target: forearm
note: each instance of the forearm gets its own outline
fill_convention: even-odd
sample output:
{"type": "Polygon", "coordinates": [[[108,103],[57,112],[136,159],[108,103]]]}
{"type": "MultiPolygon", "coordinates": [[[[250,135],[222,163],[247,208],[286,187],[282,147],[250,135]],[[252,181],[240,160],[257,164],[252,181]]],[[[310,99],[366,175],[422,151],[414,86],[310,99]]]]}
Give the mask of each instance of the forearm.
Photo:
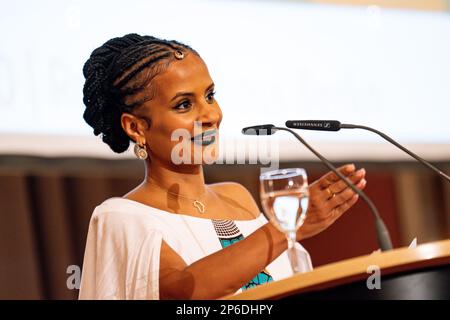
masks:
{"type": "Polygon", "coordinates": [[[287,249],[287,243],[285,235],[275,228],[271,223],[267,223],[246,238],[228,247],[195,262],[184,269],[180,274],[180,281],[185,284],[181,286],[184,290],[182,291],[183,298],[196,299],[213,299],[222,297],[228,294],[232,294],[248,282],[271,262],[287,249]]]}

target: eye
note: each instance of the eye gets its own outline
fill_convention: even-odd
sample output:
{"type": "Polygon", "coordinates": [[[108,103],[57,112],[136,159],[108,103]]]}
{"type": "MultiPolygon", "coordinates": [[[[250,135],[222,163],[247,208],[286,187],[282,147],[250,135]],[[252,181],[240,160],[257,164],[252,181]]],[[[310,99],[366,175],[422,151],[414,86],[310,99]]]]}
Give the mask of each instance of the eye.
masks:
{"type": "Polygon", "coordinates": [[[182,111],[185,110],[189,109],[191,106],[191,104],[189,100],[184,100],[186,101],[183,101],[174,107],[173,109],[180,110],[182,111]]]}
{"type": "Polygon", "coordinates": [[[214,91],[213,91],[209,93],[206,98],[207,102],[212,103],[214,101],[216,92],[214,91]]]}

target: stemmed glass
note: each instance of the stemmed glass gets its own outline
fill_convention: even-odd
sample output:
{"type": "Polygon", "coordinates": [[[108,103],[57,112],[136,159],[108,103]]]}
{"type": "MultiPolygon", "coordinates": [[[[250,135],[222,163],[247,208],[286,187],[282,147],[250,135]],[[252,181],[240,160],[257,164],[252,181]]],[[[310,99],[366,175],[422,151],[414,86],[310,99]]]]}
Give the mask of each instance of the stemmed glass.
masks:
{"type": "Polygon", "coordinates": [[[303,223],[306,217],[309,199],[308,184],[306,171],[302,168],[289,168],[287,169],[282,169],[265,172],[260,175],[260,196],[264,212],[269,221],[275,225],[278,229],[286,234],[288,241],[288,254],[293,272],[296,273],[300,271],[295,247],[297,230],[303,223]]]}

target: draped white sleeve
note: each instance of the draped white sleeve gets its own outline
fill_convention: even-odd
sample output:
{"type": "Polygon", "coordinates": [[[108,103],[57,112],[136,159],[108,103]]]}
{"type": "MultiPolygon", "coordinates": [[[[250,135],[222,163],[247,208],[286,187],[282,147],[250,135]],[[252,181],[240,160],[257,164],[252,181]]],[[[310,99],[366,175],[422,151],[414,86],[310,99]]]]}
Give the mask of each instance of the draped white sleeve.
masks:
{"type": "Polygon", "coordinates": [[[132,214],[126,217],[120,212],[99,212],[95,210],[90,222],[84,258],[79,297],[81,299],[159,299],[159,272],[160,250],[163,236],[161,231],[149,228],[145,225],[135,224],[128,220],[133,220],[132,214]]]}

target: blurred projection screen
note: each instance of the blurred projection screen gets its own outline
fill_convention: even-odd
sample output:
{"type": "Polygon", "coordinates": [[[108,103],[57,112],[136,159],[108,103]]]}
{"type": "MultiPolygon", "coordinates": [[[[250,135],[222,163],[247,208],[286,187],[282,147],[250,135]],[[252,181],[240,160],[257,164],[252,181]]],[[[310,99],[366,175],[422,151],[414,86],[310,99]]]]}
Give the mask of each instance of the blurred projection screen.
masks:
{"type": "MultiPolygon", "coordinates": [[[[0,123],[0,153],[25,153],[50,155],[116,156],[92,131],[82,118],[84,107],[82,100],[83,75],[82,66],[92,51],[110,38],[130,33],[146,34],[184,42],[197,50],[204,59],[216,84],[217,99],[224,113],[221,129],[221,141],[250,142],[255,138],[241,136],[241,127],[266,123],[281,125],[288,119],[330,119],[376,127],[429,160],[450,159],[450,13],[380,8],[376,6],[336,6],[287,1],[135,1],[129,2],[104,0],[90,1],[20,1],[3,2],[0,14],[0,106],[3,119],[0,123]]],[[[409,159],[400,152],[373,134],[353,130],[335,133],[301,132],[303,136],[332,159],[409,159]]],[[[272,137],[279,142],[282,159],[312,159],[311,155],[285,132],[272,137]]]]}

